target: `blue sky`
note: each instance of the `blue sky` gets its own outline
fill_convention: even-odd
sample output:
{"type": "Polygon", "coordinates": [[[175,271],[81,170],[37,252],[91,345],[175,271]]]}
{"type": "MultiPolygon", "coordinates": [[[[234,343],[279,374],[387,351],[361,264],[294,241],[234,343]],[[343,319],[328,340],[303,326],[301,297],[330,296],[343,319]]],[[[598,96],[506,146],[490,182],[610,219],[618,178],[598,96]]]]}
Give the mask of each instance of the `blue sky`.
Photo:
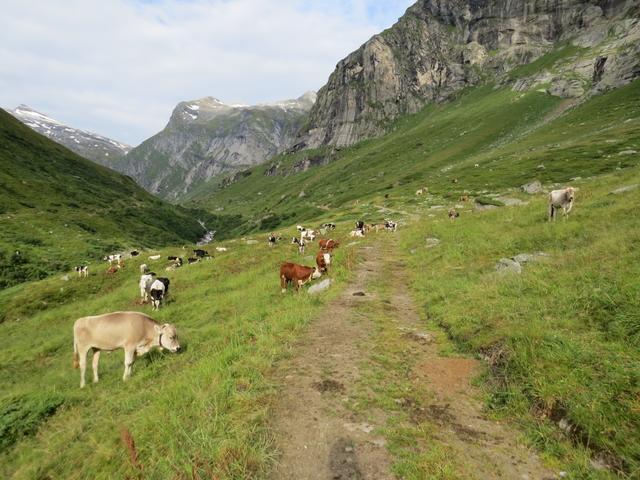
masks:
{"type": "Polygon", "coordinates": [[[258,103],[296,97],[309,90],[316,90],[323,85],[337,62],[376,33],[392,25],[415,0],[46,0],[3,0],[0,39],[0,107],[11,108],[23,103],[72,126],[89,130],[135,145],[163,128],[178,101],[214,96],[228,103],[258,103]]]}

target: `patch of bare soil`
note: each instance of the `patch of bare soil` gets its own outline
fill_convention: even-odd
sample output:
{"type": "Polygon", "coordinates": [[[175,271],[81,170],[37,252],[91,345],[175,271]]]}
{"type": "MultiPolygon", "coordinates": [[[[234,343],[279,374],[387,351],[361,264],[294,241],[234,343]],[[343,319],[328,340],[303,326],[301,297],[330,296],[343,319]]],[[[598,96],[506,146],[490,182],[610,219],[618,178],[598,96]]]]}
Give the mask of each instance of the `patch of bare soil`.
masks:
{"type": "MultiPolygon", "coordinates": [[[[484,370],[481,362],[468,358],[442,355],[437,341],[423,343],[421,348],[412,352],[417,356],[411,378],[414,383],[425,384],[432,398],[422,400],[419,407],[412,400],[406,400],[411,416],[417,423],[427,420],[438,426],[436,437],[456,453],[458,463],[466,466],[476,479],[495,479],[542,480],[558,478],[555,474],[544,466],[537,454],[520,440],[520,432],[506,423],[489,419],[485,413],[478,389],[472,385],[472,380],[484,370]]],[[[422,324],[404,279],[402,266],[391,262],[386,268],[389,280],[396,288],[393,304],[397,312],[396,316],[401,330],[419,330],[422,324]]],[[[438,337],[431,332],[421,332],[422,336],[438,337]]]]}
{"type": "Polygon", "coordinates": [[[362,348],[372,331],[372,324],[365,316],[357,314],[358,306],[376,298],[366,290],[369,282],[381,274],[383,265],[376,260],[375,248],[365,250],[368,259],[357,265],[355,279],[335,301],[317,318],[313,320],[300,343],[296,347],[292,358],[281,365],[277,374],[283,386],[274,409],[271,424],[280,456],[271,476],[275,480],[315,480],[338,479],[343,480],[392,479],[390,472],[391,459],[385,447],[385,440],[375,433],[375,427],[384,424],[384,418],[380,418],[375,426],[364,422],[343,405],[354,390],[360,374],[358,365],[368,358],[367,348],[362,348]]]}
{"type": "Polygon", "coordinates": [[[383,411],[368,411],[366,423],[344,406],[353,393],[360,376],[359,365],[365,365],[370,353],[367,348],[375,327],[368,318],[358,312],[358,308],[372,301],[397,328],[415,362],[409,377],[416,385],[416,392],[428,390],[427,398],[401,398],[396,401],[415,423],[428,423],[435,426],[437,440],[445,444],[455,457],[452,463],[460,465],[460,472],[473,472],[469,478],[492,479],[544,480],[557,477],[541,463],[537,455],[519,440],[519,432],[504,422],[496,422],[485,415],[479,393],[470,381],[484,369],[480,362],[467,358],[442,356],[439,351],[438,333],[425,331],[406,284],[404,265],[392,261],[387,248],[396,248],[393,242],[364,249],[365,260],[358,265],[354,281],[344,291],[319,317],[313,320],[303,338],[295,348],[292,357],[281,364],[275,375],[283,385],[275,405],[271,423],[279,456],[271,476],[272,480],[393,479],[390,469],[393,460],[386,448],[386,440],[376,433],[376,427],[384,425],[388,417],[383,411]],[[382,279],[395,292],[391,303],[382,300],[368,288],[372,281],[382,279]],[[362,292],[365,296],[353,296],[362,292]]]}

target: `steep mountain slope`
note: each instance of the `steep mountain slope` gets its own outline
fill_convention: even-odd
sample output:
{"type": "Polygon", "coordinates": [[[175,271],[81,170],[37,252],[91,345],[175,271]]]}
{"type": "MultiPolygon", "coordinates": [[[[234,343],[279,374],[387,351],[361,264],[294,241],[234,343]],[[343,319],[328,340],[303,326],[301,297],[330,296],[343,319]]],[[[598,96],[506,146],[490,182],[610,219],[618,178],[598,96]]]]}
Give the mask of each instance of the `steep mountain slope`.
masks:
{"type": "MultiPolygon", "coordinates": [[[[393,124],[392,132],[381,138],[365,141],[348,148],[310,150],[276,157],[266,164],[244,172],[231,183],[221,182],[213,193],[204,192],[191,204],[213,210],[222,209],[227,213],[241,213],[253,219],[245,228],[273,228],[281,222],[314,218],[358,202],[376,201],[378,205],[393,204],[393,199],[413,197],[416,190],[426,184],[431,192],[458,195],[482,196],[495,190],[519,186],[534,179],[550,182],[567,182],[575,176],[585,177],[638,164],[640,160],[640,80],[629,85],[577,104],[537,90],[518,92],[507,86],[497,88],[490,84],[470,89],[453,101],[443,105],[430,105],[417,115],[405,117],[393,124]]],[[[563,53],[554,51],[539,60],[535,67],[542,71],[544,63],[556,64],[563,53]]]]}
{"type": "Polygon", "coordinates": [[[173,206],[154,197],[136,185],[132,179],[95,164],[79,156],[62,146],[34,132],[4,111],[0,110],[0,289],[33,278],[41,278],[52,272],[68,270],[73,263],[100,262],[103,255],[126,248],[139,248],[195,241],[205,232],[197,220],[203,220],[212,228],[216,228],[217,219],[202,212],[196,212],[173,206]]]}
{"type": "Polygon", "coordinates": [[[122,143],[91,132],[70,127],[25,105],[21,105],[15,109],[6,111],[37,132],[66,147],[81,156],[102,165],[112,168],[116,168],[117,163],[128,153],[131,147],[122,143]]]}
{"type": "Polygon", "coordinates": [[[255,106],[227,105],[212,97],[181,103],[176,107],[166,128],[131,151],[118,169],[134,178],[148,190],[166,199],[176,200],[213,176],[259,164],[290,147],[295,136],[305,120],[309,110],[315,101],[315,93],[310,92],[297,99],[255,106]]]}
{"type": "Polygon", "coordinates": [[[506,73],[519,65],[527,64],[566,41],[576,47],[575,56],[560,70],[541,76],[537,70],[522,79],[519,88],[547,88],[552,94],[562,97],[578,97],[624,85],[640,75],[640,7],[637,1],[611,0],[556,0],[543,2],[528,0],[473,1],[469,0],[420,0],[391,28],[371,39],[358,50],[339,62],[327,85],[320,90],[306,127],[297,140],[295,149],[314,148],[324,145],[344,146],[385,133],[389,121],[404,114],[417,112],[429,103],[443,101],[459,90],[492,77],[509,81],[506,73]]]}

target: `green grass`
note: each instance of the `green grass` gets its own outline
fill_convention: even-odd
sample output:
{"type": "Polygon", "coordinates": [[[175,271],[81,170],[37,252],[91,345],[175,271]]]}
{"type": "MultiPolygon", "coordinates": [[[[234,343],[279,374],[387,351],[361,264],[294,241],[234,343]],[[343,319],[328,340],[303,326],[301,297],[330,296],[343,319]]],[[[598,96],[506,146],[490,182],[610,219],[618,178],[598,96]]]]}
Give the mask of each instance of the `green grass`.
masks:
{"type": "Polygon", "coordinates": [[[203,211],[189,210],[160,201],[136,185],[133,180],[82,158],[63,147],[32,131],[4,111],[0,111],[0,289],[29,280],[42,278],[53,272],[65,271],[75,264],[94,263],[107,254],[127,249],[161,246],[197,240],[204,232],[196,220],[201,219],[212,229],[225,230],[241,221],[239,217],[213,215],[203,211]]]}
{"type": "Polygon", "coordinates": [[[640,80],[630,85],[590,99],[566,111],[567,102],[538,91],[519,93],[507,87],[482,86],[466,90],[454,101],[441,105],[430,105],[418,114],[402,118],[395,123],[388,135],[333,152],[324,150],[284,155],[251,170],[252,174],[225,188],[211,186],[201,189],[189,205],[212,209],[223,208],[225,212],[242,214],[247,221],[238,231],[246,232],[260,228],[260,219],[266,216],[284,216],[300,221],[321,216],[326,210],[339,212],[365,202],[406,202],[413,198],[416,189],[426,185],[431,193],[439,197],[456,197],[465,193],[475,196],[519,186],[536,178],[544,182],[567,182],[575,176],[589,177],[638,164],[638,155],[619,155],[626,150],[640,150],[640,80]],[[328,165],[310,168],[302,173],[293,173],[293,166],[307,158],[328,155],[333,159],[328,165]],[[278,164],[280,175],[270,177],[264,174],[278,164]],[[298,197],[302,190],[307,195],[298,197]]]}
{"type": "MultiPolygon", "coordinates": [[[[320,297],[279,293],[278,265],[283,259],[313,263],[298,256],[295,246],[285,243],[270,249],[262,238],[259,245],[249,246],[238,240],[227,243],[228,251],[212,260],[189,266],[168,274],[172,281],[170,300],[164,309],[152,316],[160,321],[176,323],[185,352],[177,355],[153,353],[136,360],[130,382],[121,381],[123,356],[122,351],[101,355],[100,383],[79,389],[79,372],[71,367],[73,321],[80,316],[118,310],[150,311],[150,306],[138,306],[138,263],[147,260],[145,255],[111,278],[98,271],[85,280],[73,277],[68,283],[54,278],[22,285],[12,294],[0,297],[5,320],[0,326],[3,344],[0,354],[0,429],[3,441],[0,457],[0,478],[131,478],[139,474],[121,437],[123,429],[131,433],[145,478],[254,478],[267,472],[273,460],[271,437],[265,425],[265,416],[274,391],[266,376],[277,359],[282,358],[307,321],[338,293],[349,273],[355,252],[345,247],[336,250],[335,288],[320,297]]],[[[162,255],[183,254],[181,247],[161,251],[162,255]]],[[[164,262],[160,261],[152,267],[162,274],[164,262]]]]}
{"type": "Polygon", "coordinates": [[[480,213],[464,212],[458,222],[450,223],[443,215],[421,221],[404,233],[403,244],[417,297],[426,319],[443,327],[461,350],[488,358],[492,373],[486,378],[491,392],[487,405],[491,410],[524,425],[532,443],[547,455],[558,459],[575,478],[612,478],[615,474],[590,468],[589,458],[602,458],[623,478],[636,478],[640,472],[640,279],[640,218],[636,212],[640,199],[640,189],[616,196],[608,193],[622,185],[640,183],[640,172],[636,168],[578,183],[577,203],[570,220],[547,224],[545,196],[531,197],[531,204],[480,213]],[[543,262],[525,264],[522,275],[499,275],[494,267],[500,258],[542,251],[551,256],[543,262]],[[436,248],[426,248],[426,237],[437,237],[442,241],[436,248]],[[557,425],[564,418],[572,430],[567,436],[557,425]]]}

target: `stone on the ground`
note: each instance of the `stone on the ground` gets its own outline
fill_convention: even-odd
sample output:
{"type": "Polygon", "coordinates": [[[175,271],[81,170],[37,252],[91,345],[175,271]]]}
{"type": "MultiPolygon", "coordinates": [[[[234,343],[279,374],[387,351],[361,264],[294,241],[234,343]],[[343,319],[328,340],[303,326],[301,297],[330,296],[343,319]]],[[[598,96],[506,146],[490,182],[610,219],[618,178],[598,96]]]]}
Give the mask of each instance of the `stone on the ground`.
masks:
{"type": "Polygon", "coordinates": [[[620,194],[635,190],[640,186],[637,184],[632,184],[634,185],[630,185],[623,187],[619,188],[609,193],[614,194],[620,194]]]}
{"type": "Polygon", "coordinates": [[[498,200],[505,204],[507,206],[520,206],[525,205],[529,202],[526,202],[516,198],[502,197],[497,197],[496,200],[498,200]]]}
{"type": "Polygon", "coordinates": [[[530,194],[535,194],[540,193],[544,190],[543,189],[541,182],[537,180],[536,180],[523,185],[521,188],[524,192],[530,194]]]}
{"type": "Polygon", "coordinates": [[[510,258],[502,258],[496,266],[496,270],[500,273],[514,273],[521,274],[522,270],[521,264],[514,260],[510,258]]]}
{"type": "Polygon", "coordinates": [[[427,248],[433,248],[440,244],[441,241],[437,238],[431,237],[433,238],[427,238],[426,240],[426,244],[427,248]]]}
{"type": "Polygon", "coordinates": [[[534,254],[525,253],[519,254],[513,257],[512,259],[517,262],[521,264],[521,265],[526,263],[538,261],[544,258],[550,256],[547,254],[542,252],[532,253],[534,254]]]}
{"type": "Polygon", "coordinates": [[[61,277],[61,280],[66,282],[70,280],[70,279],[69,275],[65,275],[61,277]]]}
{"type": "Polygon", "coordinates": [[[326,279],[322,281],[309,287],[308,292],[309,295],[315,295],[323,292],[329,289],[332,283],[332,279],[326,279]]]}
{"type": "Polygon", "coordinates": [[[353,292],[353,296],[357,296],[362,297],[366,296],[365,292],[359,291],[354,293],[353,292]]]}
{"type": "Polygon", "coordinates": [[[628,149],[630,150],[625,150],[618,153],[619,156],[633,155],[637,154],[637,152],[636,150],[628,149]]]}
{"type": "Polygon", "coordinates": [[[250,240],[246,240],[246,244],[249,245],[255,245],[259,243],[257,240],[256,240],[248,239],[250,240]]]}

